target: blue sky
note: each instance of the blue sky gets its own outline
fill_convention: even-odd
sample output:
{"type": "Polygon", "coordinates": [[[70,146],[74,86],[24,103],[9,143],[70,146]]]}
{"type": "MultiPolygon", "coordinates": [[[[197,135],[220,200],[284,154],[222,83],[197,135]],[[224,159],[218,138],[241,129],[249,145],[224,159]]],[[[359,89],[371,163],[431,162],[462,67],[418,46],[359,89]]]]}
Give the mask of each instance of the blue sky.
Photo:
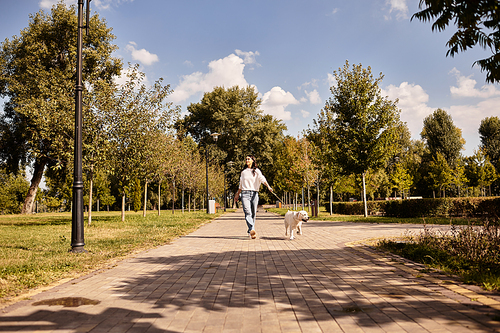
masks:
{"type": "MultiPolygon", "coordinates": [[[[283,120],[288,128],[288,134],[296,136],[313,124],[313,120],[331,95],[329,88],[333,83],[332,72],[348,62],[370,66],[375,77],[381,72],[385,75],[381,85],[383,93],[391,99],[399,98],[402,120],[407,123],[414,139],[419,139],[424,118],[438,108],[444,109],[452,115],[455,125],[462,129],[466,144],[463,155],[471,155],[480,143],[478,129],[481,120],[490,116],[500,116],[500,89],[498,85],[485,84],[485,75],[472,65],[474,61],[489,56],[489,52],[478,48],[460,54],[454,58],[446,57],[446,42],[454,31],[453,26],[442,32],[432,32],[430,23],[410,20],[412,14],[418,11],[418,0],[361,0],[353,1],[319,0],[183,0],[92,0],[91,7],[93,13],[97,12],[113,29],[119,49],[115,55],[127,62],[138,63],[150,83],[161,77],[175,90],[169,99],[181,106],[184,113],[188,104],[199,102],[204,92],[212,91],[214,86],[254,85],[262,100],[262,110],[283,120]]],[[[0,0],[0,39],[10,38],[28,25],[28,15],[42,9],[49,10],[54,0],[0,0]]],[[[77,0],[65,2],[76,5],[77,0]]]]}

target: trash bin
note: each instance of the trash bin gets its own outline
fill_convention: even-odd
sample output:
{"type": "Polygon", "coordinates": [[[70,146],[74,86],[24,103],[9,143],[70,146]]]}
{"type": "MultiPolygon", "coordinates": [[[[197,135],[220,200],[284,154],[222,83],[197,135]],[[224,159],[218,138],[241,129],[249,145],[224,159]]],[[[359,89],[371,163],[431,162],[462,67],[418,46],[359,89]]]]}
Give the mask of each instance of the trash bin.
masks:
{"type": "Polygon", "coordinates": [[[281,208],[281,202],[277,200],[276,203],[276,208],[281,208]]]}
{"type": "Polygon", "coordinates": [[[208,213],[210,214],[214,214],[216,213],[216,209],[215,200],[209,200],[208,213]]]}

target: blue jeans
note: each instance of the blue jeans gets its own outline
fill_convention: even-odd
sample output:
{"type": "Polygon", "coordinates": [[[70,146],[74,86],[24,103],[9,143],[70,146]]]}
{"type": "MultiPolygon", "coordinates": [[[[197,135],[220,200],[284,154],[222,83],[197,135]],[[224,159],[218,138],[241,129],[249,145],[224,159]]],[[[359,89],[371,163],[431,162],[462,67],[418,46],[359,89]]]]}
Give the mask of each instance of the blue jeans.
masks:
{"type": "Polygon", "coordinates": [[[258,201],[259,201],[258,192],[256,191],[243,190],[241,193],[241,197],[243,209],[245,216],[246,223],[248,227],[248,234],[252,230],[254,230],[255,224],[255,220],[257,211],[258,201]]]}

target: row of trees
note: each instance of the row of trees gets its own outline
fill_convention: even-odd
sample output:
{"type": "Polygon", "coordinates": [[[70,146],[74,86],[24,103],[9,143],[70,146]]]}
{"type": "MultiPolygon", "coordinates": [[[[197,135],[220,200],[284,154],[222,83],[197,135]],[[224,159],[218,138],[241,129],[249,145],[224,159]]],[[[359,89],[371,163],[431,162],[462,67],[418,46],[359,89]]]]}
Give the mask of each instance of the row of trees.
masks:
{"type": "MultiPolygon", "coordinates": [[[[439,109],[425,119],[421,139],[412,141],[407,126],[401,120],[397,102],[382,96],[379,86],[384,76],[373,77],[371,69],[347,63],[335,72],[336,85],[331,87],[331,96],[310,128],[297,138],[283,135],[286,128],[282,121],[262,113],[257,92],[253,87],[217,87],[204,95],[201,101],[187,106],[187,116],[180,119],[180,109],[167,101],[172,90],[160,80],[148,87],[138,66],[129,66],[125,72],[119,59],[111,57],[113,36],[103,20],[94,14],[90,22],[90,34],[85,38],[83,155],[86,180],[85,201],[90,208],[94,202],[122,209],[122,220],[126,205],[132,205],[134,210],[165,207],[180,208],[189,207],[200,207],[206,200],[205,165],[209,165],[210,196],[222,203],[225,182],[230,194],[236,191],[244,158],[248,153],[257,156],[260,167],[277,192],[288,199],[298,199],[298,193],[316,194],[318,199],[343,200],[388,197],[395,191],[404,196],[484,195],[498,192],[497,174],[499,169],[500,122],[497,116],[484,119],[479,130],[482,144],[472,157],[461,157],[464,140],[448,114],[439,109]],[[118,84],[112,79],[121,73],[126,73],[126,84],[118,84]],[[220,133],[218,141],[212,139],[213,133],[220,133]]],[[[37,194],[48,206],[67,210],[71,201],[74,103],[73,96],[76,50],[76,8],[57,4],[49,15],[42,11],[32,16],[29,27],[3,44],[0,53],[0,94],[8,99],[0,118],[0,179],[5,188],[12,186],[21,194],[23,186],[28,188],[21,212],[32,212],[39,184],[44,174],[48,189],[44,196],[37,194]],[[34,168],[30,184],[23,183],[19,175],[29,164],[34,168]]],[[[15,203],[10,205],[2,212],[15,212],[15,203]]],[[[262,196],[264,201],[273,201],[265,191],[262,196]]]]}

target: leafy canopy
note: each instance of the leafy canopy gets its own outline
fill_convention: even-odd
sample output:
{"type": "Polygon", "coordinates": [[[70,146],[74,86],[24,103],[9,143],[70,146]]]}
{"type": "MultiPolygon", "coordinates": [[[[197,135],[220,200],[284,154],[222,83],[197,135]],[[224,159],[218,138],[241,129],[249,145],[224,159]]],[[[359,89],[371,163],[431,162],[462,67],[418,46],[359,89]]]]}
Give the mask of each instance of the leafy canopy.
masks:
{"type": "Polygon", "coordinates": [[[340,173],[347,175],[354,173],[359,174],[363,173],[370,169],[377,169],[383,166],[397,149],[399,145],[393,144],[401,124],[399,116],[400,112],[395,103],[381,96],[379,84],[383,78],[382,73],[378,78],[374,78],[369,67],[365,69],[361,64],[350,67],[347,60],[345,66],[334,73],[337,84],[330,88],[332,95],[320,113],[317,121],[315,120],[316,131],[327,139],[332,161],[339,166],[340,173]]]}
{"type": "Polygon", "coordinates": [[[478,45],[484,49],[489,49],[492,53],[491,57],[475,61],[474,64],[478,64],[482,71],[486,72],[486,81],[491,83],[500,82],[500,6],[498,0],[420,0],[419,5],[420,11],[411,16],[425,22],[435,19],[435,21],[432,25],[432,31],[443,31],[452,23],[456,25],[457,30],[451,37],[446,44],[448,48],[447,55],[454,56],[459,53],[478,45]]]}

